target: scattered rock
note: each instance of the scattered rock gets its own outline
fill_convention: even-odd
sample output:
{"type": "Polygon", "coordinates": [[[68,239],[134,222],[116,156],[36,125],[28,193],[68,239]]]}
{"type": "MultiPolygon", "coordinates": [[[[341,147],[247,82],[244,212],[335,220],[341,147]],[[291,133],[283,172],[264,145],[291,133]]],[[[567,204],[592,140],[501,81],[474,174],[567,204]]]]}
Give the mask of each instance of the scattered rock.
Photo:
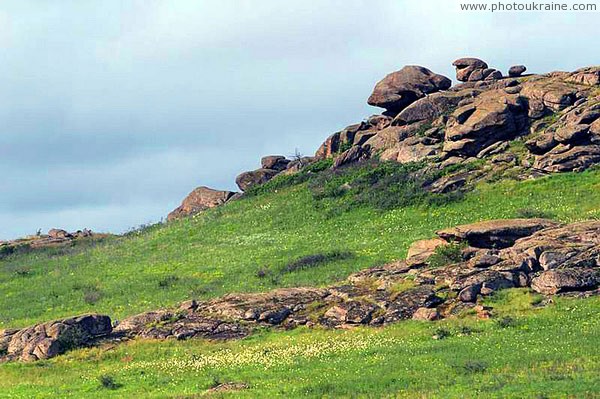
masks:
{"type": "Polygon", "coordinates": [[[414,320],[431,321],[438,320],[440,317],[439,311],[437,309],[433,308],[426,308],[422,307],[422,308],[417,309],[413,315],[412,319],[414,320]]]}
{"type": "Polygon", "coordinates": [[[564,269],[551,270],[543,272],[538,276],[533,278],[530,286],[536,291],[543,294],[556,294],[560,292],[571,291],[578,291],[591,290],[597,288],[600,284],[600,269],[576,268],[564,269]]]}

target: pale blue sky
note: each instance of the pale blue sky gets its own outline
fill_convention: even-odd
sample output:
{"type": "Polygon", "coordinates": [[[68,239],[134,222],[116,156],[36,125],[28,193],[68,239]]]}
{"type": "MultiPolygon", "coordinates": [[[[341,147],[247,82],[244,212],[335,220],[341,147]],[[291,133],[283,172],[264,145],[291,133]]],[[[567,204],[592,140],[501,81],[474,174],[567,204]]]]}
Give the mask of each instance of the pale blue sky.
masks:
{"type": "Polygon", "coordinates": [[[262,154],[292,154],[296,148],[310,155],[330,133],[380,111],[365,103],[375,83],[386,74],[407,64],[420,64],[454,79],[451,61],[462,56],[477,56],[504,72],[510,65],[524,63],[532,73],[600,64],[598,48],[598,13],[487,13],[461,12],[455,0],[409,1],[267,1],[183,1],[12,1],[0,2],[0,240],[54,227],[120,232],[129,227],[159,219],[175,207],[188,192],[199,185],[233,189],[236,173],[257,167],[262,154]]]}

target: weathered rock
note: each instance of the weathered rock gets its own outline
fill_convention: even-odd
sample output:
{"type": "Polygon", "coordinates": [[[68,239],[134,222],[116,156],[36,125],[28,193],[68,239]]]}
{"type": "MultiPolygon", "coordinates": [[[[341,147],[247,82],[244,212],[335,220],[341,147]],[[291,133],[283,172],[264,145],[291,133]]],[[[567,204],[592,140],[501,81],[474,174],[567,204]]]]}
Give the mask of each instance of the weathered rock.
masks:
{"type": "Polygon", "coordinates": [[[333,326],[341,324],[368,324],[371,320],[374,312],[380,308],[375,304],[362,301],[350,300],[350,301],[339,304],[332,307],[323,315],[322,322],[323,324],[333,326]]]}
{"type": "Polygon", "coordinates": [[[412,265],[425,264],[428,258],[435,253],[436,248],[442,245],[446,245],[449,243],[447,241],[437,238],[429,239],[416,241],[411,244],[408,250],[406,260],[408,264],[412,265]]]}
{"type": "Polygon", "coordinates": [[[600,85],[600,65],[595,67],[590,67],[582,68],[574,72],[568,77],[565,80],[568,82],[593,86],[596,85],[600,85]]]}
{"type": "Polygon", "coordinates": [[[426,68],[418,66],[406,66],[399,71],[388,74],[384,79],[378,82],[368,100],[368,104],[379,107],[384,108],[389,112],[396,114],[418,99],[423,97],[428,94],[447,89],[451,86],[451,80],[444,76],[434,73],[426,68]]]}
{"type": "Polygon", "coordinates": [[[510,77],[518,77],[522,75],[526,70],[527,69],[526,66],[522,65],[514,65],[509,68],[508,73],[510,77]]]}
{"type": "Polygon", "coordinates": [[[413,320],[430,321],[438,320],[440,318],[440,314],[438,310],[434,308],[425,308],[423,307],[416,310],[412,317],[413,320]]]}
{"type": "Polygon", "coordinates": [[[555,147],[543,155],[536,157],[534,164],[534,168],[548,172],[553,172],[581,171],[600,162],[600,145],[591,145],[573,146],[561,144],[555,147]]]}
{"type": "Polygon", "coordinates": [[[49,238],[58,239],[71,238],[72,236],[71,234],[66,231],[62,229],[52,229],[48,231],[48,236],[49,238]]]}
{"type": "Polygon", "coordinates": [[[0,334],[0,349],[4,346],[7,358],[13,360],[31,361],[50,358],[70,350],[90,345],[99,338],[107,335],[113,330],[109,316],[90,314],[40,324],[19,330],[12,330],[8,333],[0,334]]]}
{"type": "Polygon", "coordinates": [[[269,169],[278,171],[282,171],[286,169],[290,161],[283,156],[277,155],[269,155],[271,156],[266,156],[261,159],[261,167],[264,169],[269,169]]]}
{"type": "MultiPolygon", "coordinates": [[[[315,155],[315,159],[323,159],[332,157],[350,147],[355,144],[355,140],[358,133],[362,132],[369,131],[372,136],[378,130],[368,123],[361,122],[361,123],[349,126],[344,129],[329,136],[319,148],[315,155]]],[[[356,144],[362,144],[367,140],[363,139],[362,142],[356,144]]]]}
{"type": "Polygon", "coordinates": [[[235,193],[233,192],[216,190],[203,186],[197,188],[193,191],[183,200],[182,204],[168,215],[168,220],[172,220],[183,217],[192,215],[210,208],[222,205],[228,201],[235,193]]]}
{"type": "Polygon", "coordinates": [[[368,159],[371,155],[370,148],[368,145],[362,146],[355,145],[350,148],[336,157],[333,164],[333,168],[337,168],[347,164],[354,163],[359,161],[368,159]]]}
{"type": "Polygon", "coordinates": [[[555,294],[561,292],[591,290],[596,289],[600,284],[600,269],[574,268],[570,269],[552,270],[543,272],[538,276],[532,279],[531,286],[534,290],[543,294],[555,294]]]}
{"type": "Polygon", "coordinates": [[[483,61],[479,59],[475,58],[468,58],[461,58],[454,61],[452,65],[456,67],[456,74],[457,80],[465,82],[468,81],[477,81],[486,79],[483,72],[488,69],[488,65],[483,61]]]}
{"type": "Polygon", "coordinates": [[[427,308],[432,308],[444,301],[436,295],[432,286],[427,285],[423,285],[402,292],[395,296],[387,308],[384,317],[385,323],[391,323],[406,319],[412,318],[417,309],[424,307],[427,308]]]}
{"type": "Polygon", "coordinates": [[[263,184],[267,182],[277,175],[279,172],[275,170],[269,169],[257,169],[257,170],[245,172],[237,176],[236,181],[237,186],[243,191],[247,190],[251,187],[255,185],[259,185],[263,184]]]}
{"type": "Polygon", "coordinates": [[[436,234],[443,239],[447,241],[454,241],[459,242],[466,241],[470,246],[478,248],[505,248],[511,246],[520,238],[529,236],[536,232],[545,228],[557,226],[556,222],[545,219],[507,219],[505,220],[493,220],[464,225],[438,231],[436,234]]]}
{"type": "Polygon", "coordinates": [[[459,108],[451,115],[446,126],[445,139],[443,150],[448,153],[469,156],[474,156],[484,148],[499,141],[511,139],[521,134],[527,126],[527,108],[521,97],[517,95],[511,95],[499,90],[493,90],[482,94],[475,99],[473,103],[459,108]]]}
{"type": "Polygon", "coordinates": [[[439,146],[426,144],[427,141],[420,138],[414,137],[403,141],[390,148],[387,149],[380,154],[380,159],[385,161],[389,160],[401,163],[418,162],[435,155],[439,152],[439,146]]]}
{"type": "Polygon", "coordinates": [[[393,125],[400,125],[409,124],[423,120],[432,121],[444,114],[457,107],[461,101],[474,98],[481,92],[473,89],[467,89],[456,92],[444,92],[434,93],[418,100],[411,104],[396,116],[392,122],[393,125]]]}

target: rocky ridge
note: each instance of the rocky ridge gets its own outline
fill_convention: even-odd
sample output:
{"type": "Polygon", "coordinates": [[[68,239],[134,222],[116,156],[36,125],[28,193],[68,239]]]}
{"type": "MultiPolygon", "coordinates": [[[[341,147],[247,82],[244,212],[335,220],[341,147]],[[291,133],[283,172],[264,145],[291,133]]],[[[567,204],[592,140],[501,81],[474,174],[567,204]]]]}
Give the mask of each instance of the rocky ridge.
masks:
{"type": "Polygon", "coordinates": [[[233,294],[203,302],[192,300],[182,303],[178,308],[157,310],[130,317],[112,326],[108,315],[86,315],[41,324],[22,329],[0,331],[0,359],[26,361],[49,358],[73,348],[132,338],[165,339],[235,339],[249,335],[258,326],[292,328],[300,325],[345,328],[357,325],[379,326],[408,319],[431,320],[454,316],[473,309],[483,318],[493,317],[493,310],[477,305],[481,298],[506,288],[527,287],[543,295],[600,295],[600,221],[577,222],[565,225],[547,219],[512,219],[480,222],[437,231],[435,238],[415,242],[410,248],[406,259],[361,271],[350,276],[344,282],[324,288],[287,288],[265,293],[233,294]],[[439,261],[440,255],[445,255],[444,262],[439,261]]]}
{"type": "MultiPolygon", "coordinates": [[[[435,192],[446,192],[471,187],[478,182],[505,176],[527,179],[552,173],[584,170],[600,162],[600,67],[588,67],[569,72],[522,75],[527,68],[523,65],[511,66],[506,77],[497,69],[489,68],[485,61],[475,58],[461,58],[453,62],[459,84],[452,86],[450,79],[421,66],[408,66],[387,75],[376,85],[367,103],[385,109],[382,114],[374,115],[330,135],[317,150],[315,156],[289,160],[282,156],[263,157],[260,169],[241,173],[235,181],[242,192],[263,184],[281,174],[292,174],[318,160],[332,159],[333,169],[371,158],[402,163],[422,162],[425,170],[452,170],[437,181],[427,182],[425,189],[435,192]]],[[[174,211],[177,215],[184,216],[216,205],[214,201],[201,201],[189,207],[191,212],[174,211]]],[[[228,200],[240,198],[242,194],[228,196],[228,200]]]]}

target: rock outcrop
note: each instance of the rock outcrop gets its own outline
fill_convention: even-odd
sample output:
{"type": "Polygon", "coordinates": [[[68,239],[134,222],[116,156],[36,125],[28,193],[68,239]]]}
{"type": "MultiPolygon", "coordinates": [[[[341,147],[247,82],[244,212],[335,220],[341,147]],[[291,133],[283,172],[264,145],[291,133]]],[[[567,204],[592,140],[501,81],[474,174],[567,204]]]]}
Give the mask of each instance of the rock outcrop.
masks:
{"type": "Polygon", "coordinates": [[[410,319],[429,321],[452,316],[473,308],[481,319],[493,317],[490,307],[475,306],[479,299],[500,290],[515,287],[527,287],[544,295],[580,294],[591,295],[600,294],[600,221],[577,222],[566,225],[543,219],[516,219],[481,222],[440,230],[435,238],[415,242],[410,248],[406,259],[361,271],[350,276],[344,282],[324,288],[284,288],[265,293],[233,294],[203,302],[192,300],[182,303],[177,309],[163,309],[144,313],[124,319],[113,330],[108,316],[87,315],[46,323],[19,330],[0,331],[0,360],[33,360],[50,358],[70,349],[93,344],[99,340],[119,340],[139,337],[149,339],[234,339],[247,336],[258,326],[291,328],[301,325],[337,328],[355,325],[383,325],[410,319]],[[449,245],[457,258],[449,258],[446,264],[432,263],[430,258],[449,245]]]}
{"type": "Polygon", "coordinates": [[[181,205],[171,212],[168,216],[168,220],[172,220],[193,215],[199,212],[222,205],[231,199],[236,193],[229,191],[224,191],[216,190],[203,186],[201,186],[192,191],[183,201],[181,205]]]}
{"type": "Polygon", "coordinates": [[[0,359],[30,361],[46,359],[59,355],[70,349],[91,345],[100,338],[108,336],[113,330],[109,316],[90,314],[40,324],[26,328],[0,331],[0,359]]]}
{"type": "Polygon", "coordinates": [[[37,249],[51,247],[59,247],[71,245],[78,240],[89,238],[95,238],[99,239],[108,236],[107,234],[103,234],[93,233],[91,230],[85,229],[74,232],[68,232],[62,229],[50,229],[47,234],[39,234],[8,241],[0,241],[0,257],[11,254],[16,251],[23,250],[37,249]]]}

